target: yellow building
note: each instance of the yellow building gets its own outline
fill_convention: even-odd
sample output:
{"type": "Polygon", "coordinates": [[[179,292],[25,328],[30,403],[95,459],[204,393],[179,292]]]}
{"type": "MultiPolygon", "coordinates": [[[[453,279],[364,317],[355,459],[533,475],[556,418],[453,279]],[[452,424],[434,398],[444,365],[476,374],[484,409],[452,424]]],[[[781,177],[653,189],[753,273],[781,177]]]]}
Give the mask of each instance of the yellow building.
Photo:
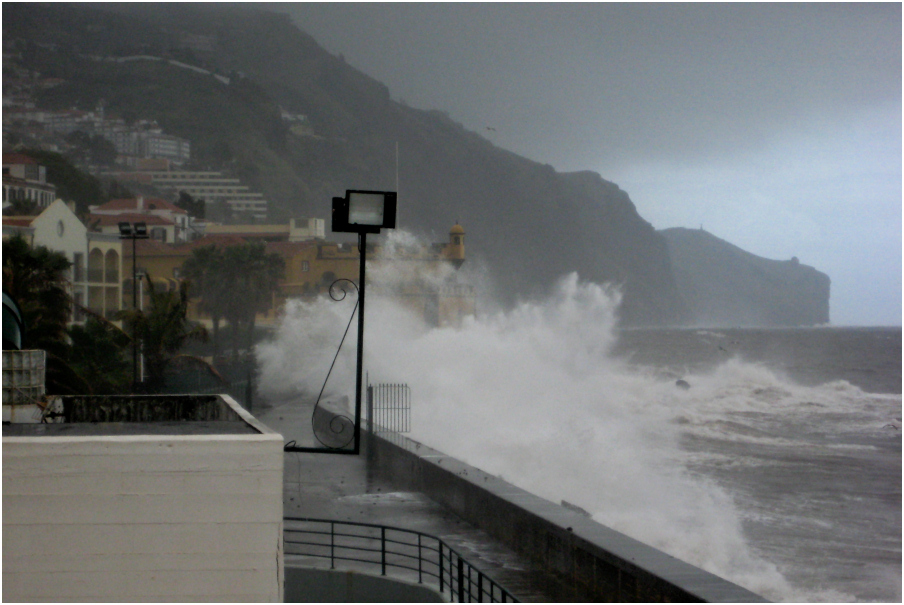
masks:
{"type": "MultiPolygon", "coordinates": [[[[449,232],[449,241],[428,245],[386,247],[380,244],[368,245],[368,284],[374,294],[399,299],[423,316],[429,326],[457,325],[463,317],[475,313],[476,295],[473,286],[458,282],[457,270],[465,260],[464,229],[456,224],[449,232]]],[[[324,296],[332,283],[339,279],[358,280],[359,250],[355,244],[310,240],[306,241],[266,241],[267,252],[279,254],[285,261],[285,273],[269,311],[258,316],[258,323],[262,325],[274,324],[287,299],[324,296]]],[[[181,267],[194,249],[209,245],[227,246],[240,244],[247,240],[237,234],[209,235],[188,244],[171,245],[149,240],[137,241],[138,267],[139,273],[147,272],[159,287],[177,288],[181,275],[181,267]]],[[[125,279],[123,293],[127,307],[131,305],[131,246],[123,246],[125,279]]],[[[196,299],[189,309],[190,317],[203,321],[209,319],[199,313],[196,299]]]]}
{"type": "MultiPolygon", "coordinates": [[[[476,294],[472,285],[458,283],[456,271],[465,261],[464,229],[456,224],[450,231],[448,242],[425,245],[388,247],[379,244],[367,245],[367,266],[368,286],[374,294],[398,299],[424,317],[430,326],[457,325],[464,316],[475,314],[476,294]]],[[[284,259],[286,267],[285,276],[281,284],[277,307],[281,307],[286,299],[312,297],[326,294],[331,284],[340,278],[358,282],[359,252],[357,245],[331,242],[280,242],[268,244],[268,251],[280,254],[284,259]]]]}

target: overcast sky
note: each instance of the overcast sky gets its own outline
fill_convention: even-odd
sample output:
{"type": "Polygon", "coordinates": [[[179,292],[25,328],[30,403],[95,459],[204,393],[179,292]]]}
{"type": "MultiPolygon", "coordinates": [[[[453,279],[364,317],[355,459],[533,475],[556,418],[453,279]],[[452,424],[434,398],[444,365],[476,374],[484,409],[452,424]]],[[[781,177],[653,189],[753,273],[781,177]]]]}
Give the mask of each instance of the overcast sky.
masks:
{"type": "Polygon", "coordinates": [[[504,148],[562,171],[592,169],[627,191],[642,216],[657,228],[700,227],[750,252],[772,259],[797,257],[832,277],[831,319],[834,325],[901,325],[902,299],[901,4],[464,4],[325,4],[266,5],[272,10],[290,13],[297,24],[328,50],[388,86],[392,97],[416,108],[446,110],[452,118],[504,148]]]}

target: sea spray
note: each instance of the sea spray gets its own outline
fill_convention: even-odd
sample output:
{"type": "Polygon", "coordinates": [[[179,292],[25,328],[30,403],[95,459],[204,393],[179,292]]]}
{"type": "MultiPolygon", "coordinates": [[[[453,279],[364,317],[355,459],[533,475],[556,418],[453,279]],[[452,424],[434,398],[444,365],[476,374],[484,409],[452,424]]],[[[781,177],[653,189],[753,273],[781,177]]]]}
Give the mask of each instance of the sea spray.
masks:
{"type": "MultiPolygon", "coordinates": [[[[851,600],[851,596],[817,586],[791,587],[767,551],[753,548],[749,531],[765,518],[772,524],[768,507],[750,503],[745,485],[729,492],[710,470],[762,466],[763,460],[707,445],[724,442],[795,448],[813,410],[830,417],[859,406],[861,395],[840,384],[801,388],[764,367],[731,358],[709,370],[639,368],[612,354],[620,293],[616,288],[583,282],[574,274],[566,276],[547,300],[524,302],[512,309],[465,318],[459,327],[428,328],[410,307],[368,290],[365,363],[372,382],[407,382],[413,392],[412,437],[555,502],[566,500],[590,512],[595,520],[775,600],[851,600]],[[691,389],[675,388],[676,375],[685,378],[691,389]]],[[[317,395],[354,306],[354,293],[340,303],[324,298],[287,304],[278,337],[258,348],[263,384],[274,394],[290,392],[317,395]]],[[[351,396],[354,390],[355,328],[353,324],[326,390],[351,396]]],[[[384,285],[411,279],[412,274],[393,270],[393,263],[378,264],[371,274],[384,285]]],[[[879,411],[844,417],[866,427],[900,403],[900,396],[879,411]]],[[[443,270],[432,275],[440,284],[459,278],[454,272],[443,270]]]]}
{"type": "MultiPolygon", "coordinates": [[[[776,569],[753,555],[746,546],[739,517],[730,497],[713,483],[687,473],[678,454],[680,425],[672,408],[674,385],[629,372],[623,364],[607,355],[613,341],[618,291],[579,281],[575,274],[563,279],[550,301],[523,303],[511,311],[478,318],[467,318],[459,328],[426,329],[411,312],[383,298],[368,299],[365,366],[373,381],[407,382],[415,395],[412,413],[413,437],[553,501],[568,500],[590,511],[596,520],[708,570],[770,596],[786,588],[776,569]]],[[[353,304],[322,300],[287,305],[278,339],[259,348],[263,384],[273,390],[300,389],[312,394],[318,391],[353,304]]],[[[345,340],[348,348],[331,379],[330,389],[353,393],[354,333],[345,340]]]]}

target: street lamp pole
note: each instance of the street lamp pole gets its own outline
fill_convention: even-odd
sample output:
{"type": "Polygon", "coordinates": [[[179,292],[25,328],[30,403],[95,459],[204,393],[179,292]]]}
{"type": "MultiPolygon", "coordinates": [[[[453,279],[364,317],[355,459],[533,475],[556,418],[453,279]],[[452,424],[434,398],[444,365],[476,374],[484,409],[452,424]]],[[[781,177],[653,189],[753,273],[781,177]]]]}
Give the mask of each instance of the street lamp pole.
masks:
{"type": "MultiPolygon", "coordinates": [[[[132,274],[133,280],[133,309],[137,311],[138,305],[137,260],[137,239],[148,239],[146,223],[140,222],[134,224],[134,226],[128,222],[120,222],[118,225],[120,233],[120,239],[131,239],[133,246],[133,269],[132,274]]],[[[135,393],[138,385],[138,358],[137,335],[137,324],[133,324],[132,344],[133,354],[133,375],[132,392],[135,393]]]]}
{"type": "Polygon", "coordinates": [[[354,453],[358,455],[360,448],[360,443],[362,396],[362,384],[364,341],[364,322],[366,279],[365,271],[366,263],[366,233],[362,231],[359,235],[359,282],[357,350],[356,373],[355,414],[356,421],[354,425],[354,453]]]}
{"type": "Polygon", "coordinates": [[[358,234],[359,263],[358,300],[357,304],[358,322],[356,374],[355,413],[352,450],[342,447],[298,447],[294,440],[284,445],[284,451],[299,452],[309,452],[356,455],[360,453],[360,440],[363,385],[364,327],[366,281],[366,262],[367,246],[366,235],[370,233],[379,234],[383,228],[396,228],[397,192],[347,190],[344,198],[333,197],[332,214],[332,231],[358,234]]]}

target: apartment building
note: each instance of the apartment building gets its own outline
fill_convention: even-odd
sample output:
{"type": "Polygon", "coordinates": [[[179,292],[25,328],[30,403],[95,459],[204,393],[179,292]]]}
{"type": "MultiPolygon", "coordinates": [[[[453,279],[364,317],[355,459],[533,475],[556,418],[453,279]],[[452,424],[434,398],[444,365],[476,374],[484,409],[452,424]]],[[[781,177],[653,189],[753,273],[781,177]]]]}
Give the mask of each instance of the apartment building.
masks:
{"type": "Polygon", "coordinates": [[[160,190],[177,194],[183,191],[210,204],[224,203],[232,214],[248,217],[257,222],[266,222],[268,214],[268,202],[262,193],[252,191],[248,186],[242,184],[239,179],[227,177],[216,171],[152,170],[145,171],[121,172],[108,173],[119,181],[131,181],[152,185],[160,190]]]}
{"type": "Polygon", "coordinates": [[[56,199],[56,187],[52,184],[47,182],[46,167],[27,155],[18,153],[3,153],[2,175],[3,191],[2,196],[3,208],[11,205],[16,201],[24,201],[34,203],[39,208],[48,208],[56,199]]]}

